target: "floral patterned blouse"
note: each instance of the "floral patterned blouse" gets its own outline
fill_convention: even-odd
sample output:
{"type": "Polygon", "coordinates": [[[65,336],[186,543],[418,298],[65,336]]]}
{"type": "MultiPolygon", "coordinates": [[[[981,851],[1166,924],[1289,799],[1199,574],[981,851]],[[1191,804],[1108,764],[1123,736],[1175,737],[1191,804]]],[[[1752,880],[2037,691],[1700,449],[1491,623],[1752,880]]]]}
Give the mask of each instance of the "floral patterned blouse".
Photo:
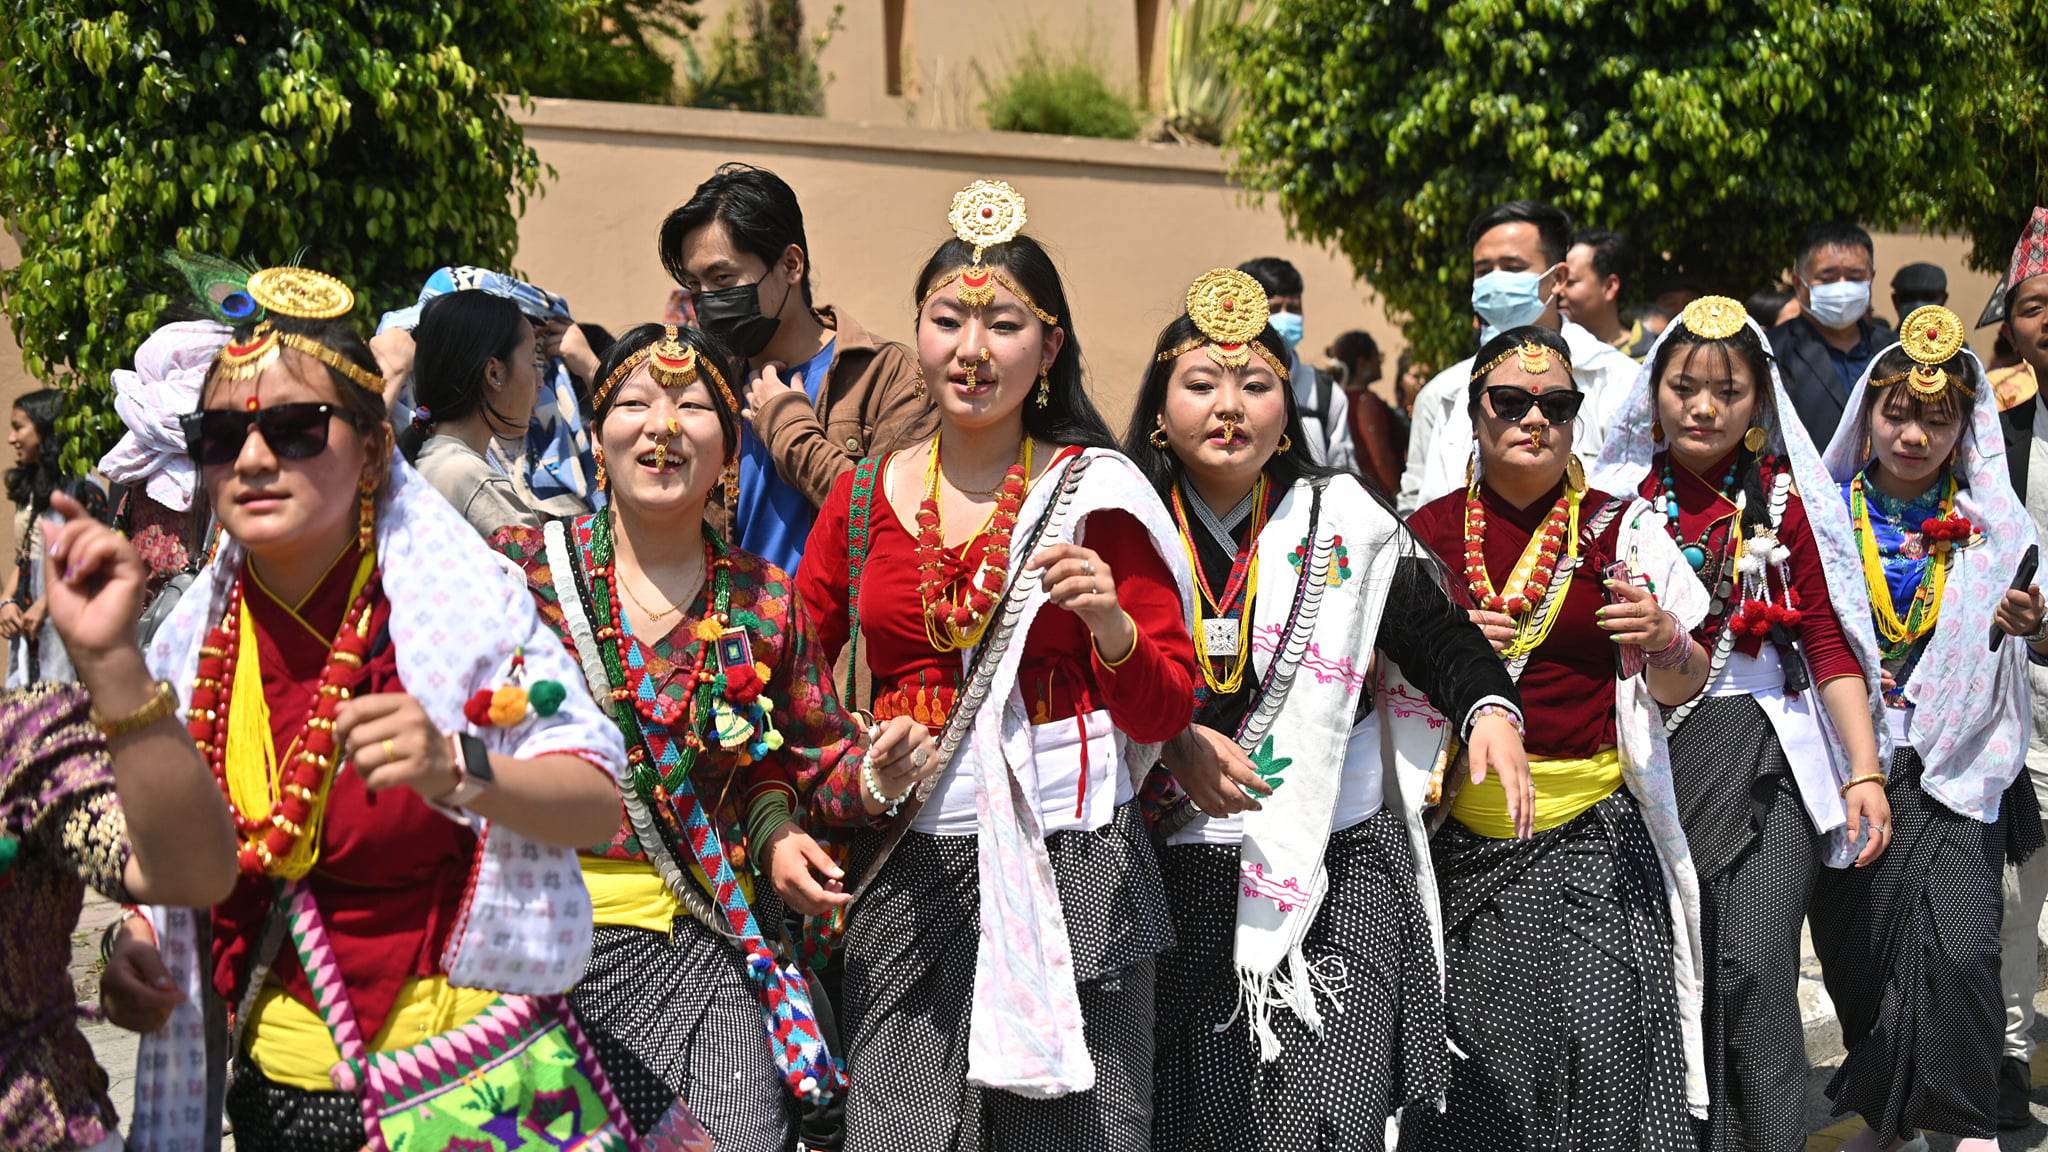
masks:
{"type": "Polygon", "coordinates": [[[123,876],[129,853],[125,824],[103,738],[90,720],[88,697],[74,685],[43,685],[0,697],[0,863],[0,892],[0,1147],[25,1152],[91,1147],[115,1133],[116,1113],[108,1094],[108,1082],[77,1025],[76,994],[68,972],[72,934],[80,916],[87,884],[115,901],[127,901],[123,876]]]}

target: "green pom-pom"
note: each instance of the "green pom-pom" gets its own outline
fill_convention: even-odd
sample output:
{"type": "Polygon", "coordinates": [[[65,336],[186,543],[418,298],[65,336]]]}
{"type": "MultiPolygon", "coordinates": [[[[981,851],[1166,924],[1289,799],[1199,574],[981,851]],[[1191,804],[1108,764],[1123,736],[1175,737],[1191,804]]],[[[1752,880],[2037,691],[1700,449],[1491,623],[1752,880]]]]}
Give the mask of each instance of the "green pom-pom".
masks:
{"type": "Polygon", "coordinates": [[[20,840],[12,836],[6,835],[0,835],[0,875],[4,875],[10,871],[20,851],[20,840]]]}
{"type": "Polygon", "coordinates": [[[540,717],[549,717],[559,711],[566,699],[567,693],[565,687],[559,682],[549,679],[541,679],[532,683],[528,689],[528,702],[540,717]]]}

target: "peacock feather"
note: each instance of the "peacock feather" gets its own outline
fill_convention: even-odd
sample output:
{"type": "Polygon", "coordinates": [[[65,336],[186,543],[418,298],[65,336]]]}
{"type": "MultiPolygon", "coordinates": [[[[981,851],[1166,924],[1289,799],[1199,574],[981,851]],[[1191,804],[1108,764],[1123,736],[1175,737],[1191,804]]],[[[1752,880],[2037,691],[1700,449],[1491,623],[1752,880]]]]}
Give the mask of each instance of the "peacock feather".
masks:
{"type": "Polygon", "coordinates": [[[246,291],[247,280],[257,270],[221,258],[202,254],[167,251],[162,254],[166,261],[182,273],[192,288],[198,302],[212,318],[230,326],[236,326],[264,319],[264,310],[246,291]]]}

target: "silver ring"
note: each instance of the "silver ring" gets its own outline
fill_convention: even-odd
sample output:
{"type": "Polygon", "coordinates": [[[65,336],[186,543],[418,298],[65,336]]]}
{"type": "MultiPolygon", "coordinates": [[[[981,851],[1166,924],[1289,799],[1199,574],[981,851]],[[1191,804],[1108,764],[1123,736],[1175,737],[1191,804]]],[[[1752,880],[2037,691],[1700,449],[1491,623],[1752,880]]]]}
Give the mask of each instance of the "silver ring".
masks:
{"type": "Polygon", "coordinates": [[[1091,594],[1099,594],[1099,584],[1091,581],[1091,594]]]}
{"type": "Polygon", "coordinates": [[[928,761],[928,753],[922,748],[918,748],[911,753],[910,762],[913,768],[918,769],[922,769],[928,761]]]}
{"type": "Polygon", "coordinates": [[[1083,568],[1084,574],[1088,574],[1092,575],[1094,570],[1091,560],[1083,558],[1083,568]]]}

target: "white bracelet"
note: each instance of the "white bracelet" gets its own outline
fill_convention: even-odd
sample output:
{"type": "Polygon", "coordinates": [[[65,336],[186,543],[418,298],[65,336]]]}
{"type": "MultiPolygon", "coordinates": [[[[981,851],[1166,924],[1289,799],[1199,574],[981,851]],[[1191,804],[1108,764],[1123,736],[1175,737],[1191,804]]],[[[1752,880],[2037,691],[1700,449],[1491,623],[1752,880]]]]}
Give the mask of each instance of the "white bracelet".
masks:
{"type": "Polygon", "coordinates": [[[2048,613],[2044,613],[2042,620],[2034,631],[2020,637],[2021,641],[2031,644],[2038,643],[2048,639],[2048,613]]]}
{"type": "Polygon", "coordinates": [[[860,773],[861,782],[868,794],[884,811],[884,816],[893,817],[897,815],[902,803],[907,800],[915,789],[914,784],[893,800],[883,795],[879,787],[877,777],[871,763],[863,761],[860,773]]]}

